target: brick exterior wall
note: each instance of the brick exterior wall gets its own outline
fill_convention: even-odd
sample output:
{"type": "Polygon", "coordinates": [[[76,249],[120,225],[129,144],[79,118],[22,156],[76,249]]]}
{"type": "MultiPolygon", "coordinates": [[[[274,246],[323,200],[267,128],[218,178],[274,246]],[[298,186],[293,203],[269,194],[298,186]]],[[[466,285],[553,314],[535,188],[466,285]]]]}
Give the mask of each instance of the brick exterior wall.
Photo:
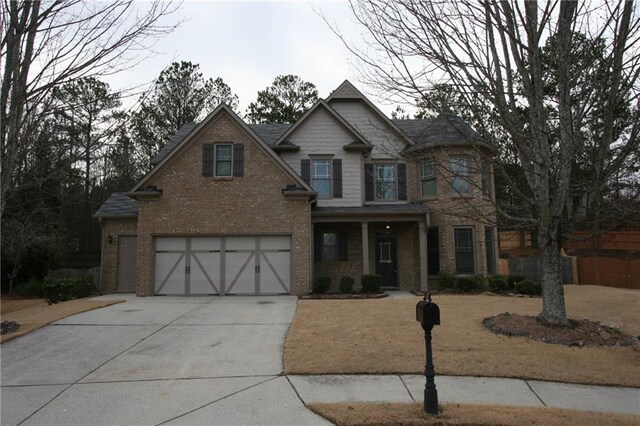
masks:
{"type": "Polygon", "coordinates": [[[102,244],[102,254],[101,285],[100,294],[106,294],[115,293],[117,289],[118,238],[121,236],[137,236],[137,219],[106,219],[103,221],[102,244]],[[109,234],[112,238],[112,242],[109,244],[109,234]]]}
{"type": "Polygon", "coordinates": [[[494,237],[495,270],[498,271],[498,245],[496,229],[497,221],[495,210],[495,193],[493,165],[490,170],[491,197],[484,196],[482,191],[481,172],[481,164],[484,159],[492,157],[489,153],[470,147],[437,147],[427,153],[414,157],[409,168],[413,168],[416,177],[413,183],[416,197],[413,201],[421,202],[428,207],[430,214],[430,226],[439,227],[440,270],[455,272],[454,227],[472,227],[474,231],[474,242],[475,274],[487,274],[485,235],[485,227],[493,227],[494,237]],[[471,158],[471,195],[463,197],[452,193],[451,185],[452,175],[449,170],[451,156],[466,155],[471,158]],[[437,197],[424,199],[421,195],[420,166],[422,159],[432,158],[436,160],[437,197]]]}
{"type": "Polygon", "coordinates": [[[310,216],[308,199],[287,199],[281,192],[286,185],[295,183],[226,112],[222,112],[175,154],[158,174],[147,183],[156,186],[164,192],[158,199],[139,199],[137,278],[137,294],[143,296],[154,295],[154,265],[153,236],[255,235],[266,234],[291,235],[291,294],[309,293],[310,271],[310,253],[309,244],[310,216]],[[240,143],[244,144],[244,176],[228,178],[202,177],[202,143],[240,143]]]}

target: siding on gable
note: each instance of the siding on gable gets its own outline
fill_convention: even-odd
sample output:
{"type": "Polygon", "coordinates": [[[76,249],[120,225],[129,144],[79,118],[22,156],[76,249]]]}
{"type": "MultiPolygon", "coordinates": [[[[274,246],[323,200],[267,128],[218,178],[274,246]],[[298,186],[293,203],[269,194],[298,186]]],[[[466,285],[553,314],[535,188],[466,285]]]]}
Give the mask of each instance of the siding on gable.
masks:
{"type": "Polygon", "coordinates": [[[362,188],[361,181],[362,155],[358,153],[348,153],[342,147],[354,141],[355,137],[330,115],[323,107],[319,107],[286,139],[292,143],[301,147],[296,153],[282,153],[281,157],[299,174],[301,173],[301,160],[308,159],[314,155],[333,155],[333,159],[342,159],[342,198],[318,199],[318,206],[322,207],[331,206],[342,207],[362,205],[362,188]]]}
{"type": "Polygon", "coordinates": [[[365,104],[359,101],[331,101],[330,104],[344,119],[356,129],[374,145],[372,152],[372,159],[400,158],[400,152],[407,146],[402,138],[393,132],[389,125],[365,104]]]}

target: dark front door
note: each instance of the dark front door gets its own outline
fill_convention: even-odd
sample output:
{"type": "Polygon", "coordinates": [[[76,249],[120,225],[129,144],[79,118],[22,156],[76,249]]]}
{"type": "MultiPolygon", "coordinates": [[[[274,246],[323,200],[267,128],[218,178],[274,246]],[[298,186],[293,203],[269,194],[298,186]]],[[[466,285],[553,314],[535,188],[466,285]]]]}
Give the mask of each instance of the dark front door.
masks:
{"type": "Polygon", "coordinates": [[[397,286],[397,264],[396,241],[395,237],[377,237],[376,240],[375,250],[376,262],[376,273],[382,277],[382,286],[397,286]]]}

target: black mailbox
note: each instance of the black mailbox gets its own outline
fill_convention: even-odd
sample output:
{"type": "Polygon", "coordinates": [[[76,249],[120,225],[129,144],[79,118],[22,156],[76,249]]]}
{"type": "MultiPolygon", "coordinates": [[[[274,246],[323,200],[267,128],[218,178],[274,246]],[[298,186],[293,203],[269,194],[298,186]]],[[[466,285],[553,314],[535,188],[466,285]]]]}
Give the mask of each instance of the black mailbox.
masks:
{"type": "Polygon", "coordinates": [[[416,306],[416,317],[417,321],[421,323],[422,326],[429,326],[440,325],[440,314],[438,305],[427,300],[418,302],[416,306]]]}

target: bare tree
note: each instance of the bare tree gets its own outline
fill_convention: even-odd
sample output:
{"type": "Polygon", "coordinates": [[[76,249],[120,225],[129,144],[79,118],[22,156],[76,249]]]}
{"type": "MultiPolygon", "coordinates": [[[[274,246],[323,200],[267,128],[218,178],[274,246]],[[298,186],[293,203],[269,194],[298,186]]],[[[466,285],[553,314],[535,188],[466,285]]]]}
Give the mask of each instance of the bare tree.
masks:
{"type": "Polygon", "coordinates": [[[0,190],[0,218],[4,211],[7,193],[13,184],[20,153],[25,151],[21,145],[29,144],[33,136],[25,132],[24,124],[34,119],[33,115],[49,113],[43,106],[55,87],[80,77],[96,77],[116,73],[136,64],[149,54],[149,50],[158,38],[174,29],[176,24],[165,25],[162,19],[176,10],[177,6],[169,2],[157,1],[139,6],[132,0],[117,0],[106,2],[86,2],[79,0],[3,0],[1,14],[2,38],[0,42],[0,63],[3,75],[0,90],[0,139],[2,162],[0,190]]]}
{"type": "Polygon", "coordinates": [[[533,194],[532,221],[536,224],[543,275],[543,307],[540,317],[550,323],[567,324],[560,264],[560,246],[563,236],[562,224],[576,217],[577,211],[571,207],[572,192],[575,188],[575,160],[586,148],[586,143],[596,143],[592,159],[597,177],[593,185],[605,186],[639,142],[638,109],[624,132],[615,132],[615,111],[621,104],[638,105],[640,65],[640,19],[632,1],[598,4],[563,1],[470,1],[368,0],[350,4],[355,18],[364,29],[369,49],[353,51],[363,63],[363,78],[383,91],[405,98],[424,99],[427,90],[437,84],[449,84],[472,107],[478,97],[495,108],[499,124],[509,136],[533,194]],[[573,72],[575,35],[580,32],[606,43],[604,59],[607,63],[606,91],[589,81],[581,81],[583,74],[573,72]],[[554,51],[556,66],[553,77],[543,65],[543,47],[549,36],[558,39],[554,51]],[[550,96],[544,89],[548,78],[557,78],[557,92],[550,96]],[[580,130],[590,124],[593,132],[588,141],[580,130]],[[574,95],[579,85],[580,96],[574,95]]]}

